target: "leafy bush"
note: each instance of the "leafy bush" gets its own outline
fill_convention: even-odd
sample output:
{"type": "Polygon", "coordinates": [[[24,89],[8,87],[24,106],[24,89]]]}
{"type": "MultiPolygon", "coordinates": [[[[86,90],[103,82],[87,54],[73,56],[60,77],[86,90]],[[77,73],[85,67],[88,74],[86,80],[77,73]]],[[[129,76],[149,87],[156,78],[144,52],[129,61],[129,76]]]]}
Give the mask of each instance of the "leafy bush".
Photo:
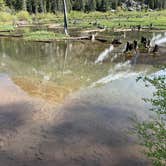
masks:
{"type": "Polygon", "coordinates": [[[158,76],[160,77],[150,78],[146,77],[143,79],[147,87],[151,86],[155,87],[156,91],[153,94],[153,98],[149,99],[145,99],[144,98],[145,102],[150,102],[152,105],[151,111],[155,112],[157,116],[153,119],[147,122],[139,123],[137,127],[139,136],[143,139],[143,143],[147,149],[146,153],[149,158],[152,159],[153,163],[154,166],[165,166],[166,164],[166,76],[158,76]]]}
{"type": "Polygon", "coordinates": [[[29,13],[26,11],[21,11],[16,14],[16,15],[19,21],[30,21],[31,18],[29,13]]]}
{"type": "Polygon", "coordinates": [[[0,21],[2,22],[6,22],[13,21],[15,17],[12,15],[8,13],[4,12],[0,12],[0,21]]]}
{"type": "Polygon", "coordinates": [[[38,13],[36,16],[37,19],[48,20],[54,20],[56,16],[54,14],[50,13],[38,13]]]}

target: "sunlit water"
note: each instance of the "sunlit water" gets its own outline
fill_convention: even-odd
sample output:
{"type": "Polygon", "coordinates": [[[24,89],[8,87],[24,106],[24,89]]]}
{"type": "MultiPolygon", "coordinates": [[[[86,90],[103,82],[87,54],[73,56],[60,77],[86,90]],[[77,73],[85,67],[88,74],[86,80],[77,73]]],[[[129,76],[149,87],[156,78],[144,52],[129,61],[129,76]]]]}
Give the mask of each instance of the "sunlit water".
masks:
{"type": "MultiPolygon", "coordinates": [[[[49,85],[50,91],[55,87],[53,86],[59,86],[60,89],[65,89],[64,96],[73,91],[79,90],[80,88],[87,87],[93,87],[100,84],[106,84],[112,81],[119,79],[137,76],[141,74],[150,73],[154,72],[156,69],[152,66],[150,60],[147,66],[148,59],[145,65],[142,59],[139,63],[139,58],[136,54],[132,59],[125,59],[122,55],[123,49],[124,51],[126,41],[132,41],[135,39],[140,40],[143,35],[150,39],[152,44],[157,43],[165,47],[165,33],[145,33],[131,32],[133,33],[126,32],[127,34],[120,33],[114,34],[107,32],[106,35],[111,35],[122,40],[123,44],[117,47],[115,47],[112,45],[99,42],[83,41],[65,41],[49,43],[27,42],[22,40],[16,39],[7,39],[9,38],[0,39],[0,72],[9,75],[13,80],[19,86],[26,91],[29,91],[31,95],[35,94],[35,89],[37,89],[36,91],[40,92],[38,96],[42,95],[42,93],[48,93],[40,88],[49,85]]],[[[47,99],[51,98],[49,94],[47,99]]]]}
{"type": "MultiPolygon", "coordinates": [[[[106,35],[114,35],[114,37],[122,39],[123,44],[117,47],[112,45],[95,41],[65,41],[49,43],[27,42],[22,40],[5,38],[0,40],[0,104],[1,117],[0,121],[2,132],[7,125],[10,128],[15,127],[15,120],[20,122],[20,112],[27,120],[29,114],[35,110],[34,122],[28,119],[22,128],[22,131],[17,133],[17,137],[11,137],[6,141],[11,143],[8,147],[11,154],[10,148],[15,147],[13,151],[14,156],[11,161],[14,166],[22,164],[36,165],[39,158],[34,155],[34,151],[40,152],[40,166],[50,165],[51,160],[53,165],[88,165],[92,166],[101,165],[107,166],[114,165],[139,165],[148,166],[147,162],[142,155],[137,139],[131,133],[133,126],[133,119],[136,115],[140,120],[144,120],[148,118],[148,110],[150,105],[144,103],[142,98],[151,96],[154,89],[145,87],[142,81],[136,83],[136,78],[140,75],[165,75],[165,71],[153,66],[154,63],[163,64],[165,61],[165,57],[146,56],[135,55],[134,57],[127,59],[122,55],[126,41],[136,39],[140,40],[142,35],[144,35],[151,39],[154,44],[156,42],[162,45],[162,54],[166,54],[165,45],[165,34],[161,33],[139,33],[134,32],[125,34],[121,33],[113,34],[107,31],[106,35]],[[57,111],[45,107],[42,109],[36,108],[36,103],[34,109],[29,102],[24,104],[25,96],[29,96],[32,100],[40,98],[44,99],[44,103],[50,102],[54,104],[63,102],[60,107],[56,107],[57,111]],[[42,129],[37,127],[29,129],[42,118],[42,129]],[[38,141],[35,149],[30,149],[28,145],[34,145],[36,136],[38,141]],[[10,111],[7,115],[5,111],[10,111]],[[48,128],[48,122],[51,123],[48,128]],[[15,142],[11,139],[15,138],[15,142]]],[[[10,162],[8,158],[4,159],[5,154],[0,155],[0,157],[5,164],[10,162]]]]}

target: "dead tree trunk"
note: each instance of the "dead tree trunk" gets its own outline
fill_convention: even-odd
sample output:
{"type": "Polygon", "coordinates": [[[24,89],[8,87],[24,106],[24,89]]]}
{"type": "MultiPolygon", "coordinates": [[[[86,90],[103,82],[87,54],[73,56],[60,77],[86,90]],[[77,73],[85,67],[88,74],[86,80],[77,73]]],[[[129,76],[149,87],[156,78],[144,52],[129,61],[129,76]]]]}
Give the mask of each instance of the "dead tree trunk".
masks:
{"type": "Polygon", "coordinates": [[[36,0],[34,1],[35,7],[35,14],[39,13],[38,12],[38,1],[36,0]]]}
{"type": "Polygon", "coordinates": [[[68,34],[68,29],[67,16],[67,9],[66,0],[63,0],[63,4],[64,16],[64,31],[67,36],[68,34]]]}
{"type": "Polygon", "coordinates": [[[44,1],[42,0],[40,0],[40,4],[42,13],[44,13],[44,1]]]}
{"type": "Polygon", "coordinates": [[[22,3],[22,10],[27,11],[27,7],[26,0],[23,0],[22,3]]]}

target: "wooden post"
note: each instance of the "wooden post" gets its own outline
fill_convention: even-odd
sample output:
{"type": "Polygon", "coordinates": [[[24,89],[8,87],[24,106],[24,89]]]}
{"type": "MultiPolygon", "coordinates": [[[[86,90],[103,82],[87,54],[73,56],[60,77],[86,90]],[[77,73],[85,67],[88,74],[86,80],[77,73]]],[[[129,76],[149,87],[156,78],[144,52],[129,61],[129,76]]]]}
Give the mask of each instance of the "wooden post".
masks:
{"type": "Polygon", "coordinates": [[[67,9],[66,0],[63,0],[63,4],[64,16],[64,31],[67,36],[68,34],[68,29],[67,16],[67,9]]]}

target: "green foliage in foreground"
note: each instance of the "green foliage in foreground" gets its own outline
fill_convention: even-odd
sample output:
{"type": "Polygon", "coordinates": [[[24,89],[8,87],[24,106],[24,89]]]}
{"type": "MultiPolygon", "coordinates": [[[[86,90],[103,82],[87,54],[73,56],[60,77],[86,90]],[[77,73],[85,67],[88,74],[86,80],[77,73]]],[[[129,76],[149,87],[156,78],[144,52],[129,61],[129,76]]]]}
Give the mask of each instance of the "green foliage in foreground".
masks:
{"type": "Polygon", "coordinates": [[[149,99],[145,99],[144,98],[145,102],[150,102],[152,105],[151,111],[155,112],[157,114],[156,118],[151,120],[147,122],[139,123],[137,127],[139,136],[143,139],[144,146],[148,148],[147,149],[146,153],[149,158],[152,159],[153,163],[154,166],[165,166],[166,164],[166,76],[158,76],[160,77],[150,78],[146,77],[143,79],[145,83],[146,87],[153,86],[156,90],[153,94],[153,98],[149,99]]]}
{"type": "Polygon", "coordinates": [[[38,41],[48,41],[58,39],[64,39],[67,37],[63,34],[57,33],[45,31],[35,31],[37,32],[32,32],[25,34],[24,38],[25,40],[38,41]]]}

